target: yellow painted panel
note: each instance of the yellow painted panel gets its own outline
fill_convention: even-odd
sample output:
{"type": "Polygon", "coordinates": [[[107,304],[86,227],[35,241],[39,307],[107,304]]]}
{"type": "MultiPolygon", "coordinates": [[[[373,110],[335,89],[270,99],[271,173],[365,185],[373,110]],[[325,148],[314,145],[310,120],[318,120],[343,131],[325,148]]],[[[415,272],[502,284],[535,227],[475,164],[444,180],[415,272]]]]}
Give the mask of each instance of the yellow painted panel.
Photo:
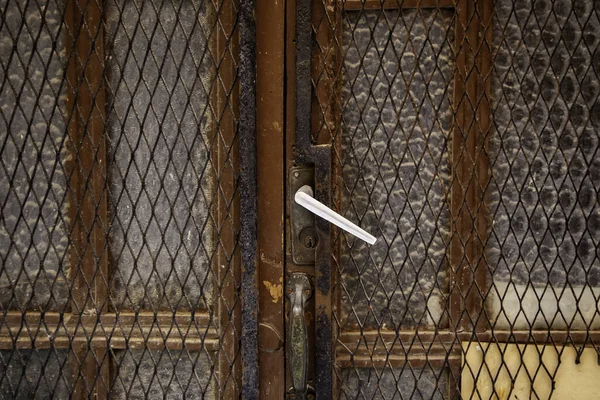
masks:
{"type": "Polygon", "coordinates": [[[595,400],[600,399],[600,367],[598,363],[598,353],[592,348],[586,348],[581,354],[580,363],[576,364],[577,351],[572,347],[564,347],[508,344],[463,342],[463,364],[461,378],[461,392],[463,399],[486,400],[520,400],[531,399],[540,400],[555,399],[595,400]],[[555,389],[552,394],[552,381],[555,381],[555,389]]]}

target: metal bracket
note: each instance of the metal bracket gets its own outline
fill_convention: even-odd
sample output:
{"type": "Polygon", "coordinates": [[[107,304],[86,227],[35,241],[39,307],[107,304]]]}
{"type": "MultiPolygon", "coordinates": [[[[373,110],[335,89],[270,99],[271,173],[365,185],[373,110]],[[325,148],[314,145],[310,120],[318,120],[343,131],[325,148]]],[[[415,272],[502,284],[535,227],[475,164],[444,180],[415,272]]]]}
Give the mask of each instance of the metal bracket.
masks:
{"type": "Polygon", "coordinates": [[[294,196],[297,190],[305,185],[314,186],[314,169],[307,167],[294,167],[289,170],[288,201],[290,209],[291,235],[291,245],[293,262],[298,265],[315,265],[315,252],[319,244],[319,237],[315,225],[315,215],[303,207],[295,203],[294,196]]]}

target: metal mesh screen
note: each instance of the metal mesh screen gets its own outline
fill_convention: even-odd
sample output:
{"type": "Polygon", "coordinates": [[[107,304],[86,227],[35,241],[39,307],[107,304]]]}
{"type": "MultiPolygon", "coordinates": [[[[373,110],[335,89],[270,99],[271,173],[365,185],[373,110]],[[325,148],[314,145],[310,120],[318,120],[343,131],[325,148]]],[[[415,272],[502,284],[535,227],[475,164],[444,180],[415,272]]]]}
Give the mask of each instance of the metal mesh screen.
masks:
{"type": "Polygon", "coordinates": [[[238,9],[235,1],[157,0],[4,0],[0,2],[0,303],[0,393],[3,398],[95,397],[136,398],[235,398],[241,387],[240,338],[240,258],[237,239],[240,230],[238,110],[238,9]]]}
{"type": "Polygon", "coordinates": [[[69,259],[67,182],[66,163],[68,157],[65,144],[66,118],[64,67],[66,62],[65,45],[66,39],[61,29],[62,5],[53,2],[47,6],[33,2],[14,3],[3,2],[1,42],[2,74],[1,108],[2,112],[2,177],[0,181],[2,197],[2,222],[1,226],[2,272],[0,276],[3,308],[14,310],[33,308],[56,311],[66,306],[70,265],[69,259]],[[45,8],[44,22],[39,8],[45,8]]]}
{"type": "Polygon", "coordinates": [[[348,218],[360,218],[362,224],[378,227],[381,239],[369,250],[366,244],[348,237],[341,258],[343,271],[340,284],[345,288],[343,300],[347,323],[372,328],[385,324],[390,327],[442,324],[442,301],[447,292],[447,274],[443,266],[444,253],[449,241],[449,202],[445,191],[450,179],[448,152],[450,141],[452,91],[445,89],[451,80],[454,63],[450,44],[453,38],[452,12],[445,10],[439,12],[428,10],[419,15],[416,11],[401,12],[387,11],[347,12],[344,22],[344,71],[341,160],[343,167],[343,190],[342,205],[348,218]],[[404,41],[409,36],[415,38],[409,44],[404,41]],[[386,21],[397,21],[391,28],[386,21]]]}
{"type": "Polygon", "coordinates": [[[600,262],[596,253],[599,238],[598,171],[598,126],[599,57],[596,49],[600,36],[600,22],[593,2],[519,3],[499,2],[496,6],[493,30],[495,58],[491,91],[494,130],[490,136],[490,156],[493,181],[488,188],[490,195],[490,210],[493,226],[487,246],[493,285],[488,302],[493,324],[499,328],[518,328],[589,329],[598,327],[597,303],[600,274],[600,262]]]}
{"type": "Polygon", "coordinates": [[[358,1],[313,2],[313,140],[333,143],[336,209],[380,238],[372,248],[342,232],[335,232],[336,305],[333,314],[336,347],[335,395],[341,398],[411,398],[418,399],[461,398],[494,399],[565,398],[570,381],[593,386],[570,368],[586,359],[594,367],[598,330],[599,206],[598,154],[600,102],[600,16],[597,1],[358,1]]]}
{"type": "Polygon", "coordinates": [[[106,5],[107,36],[111,47],[108,64],[110,116],[109,149],[113,160],[109,172],[111,179],[110,197],[114,200],[114,226],[112,232],[112,257],[117,271],[112,282],[114,308],[198,309],[213,298],[210,293],[211,280],[207,277],[214,248],[211,237],[213,226],[207,219],[214,196],[214,168],[209,159],[211,144],[210,129],[214,124],[209,102],[211,83],[215,81],[213,60],[206,56],[209,34],[214,18],[204,2],[160,3],[155,7],[124,1],[106,5]],[[163,23],[155,27],[157,20],[163,23]]]}

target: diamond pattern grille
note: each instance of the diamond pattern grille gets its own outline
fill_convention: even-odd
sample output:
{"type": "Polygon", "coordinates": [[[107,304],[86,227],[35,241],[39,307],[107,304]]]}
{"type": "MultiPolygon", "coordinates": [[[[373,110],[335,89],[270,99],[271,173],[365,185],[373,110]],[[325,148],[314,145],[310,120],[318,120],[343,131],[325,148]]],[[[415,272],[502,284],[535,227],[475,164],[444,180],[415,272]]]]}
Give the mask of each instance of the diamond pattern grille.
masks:
{"type": "Polygon", "coordinates": [[[234,398],[241,388],[239,273],[239,143],[236,135],[238,119],[238,31],[236,2],[189,0],[4,0],[0,2],[0,244],[0,392],[3,398],[97,397],[134,398],[234,398]]]}
{"type": "Polygon", "coordinates": [[[333,314],[337,364],[337,396],[344,398],[483,398],[550,398],[554,392],[565,393],[566,384],[555,362],[580,362],[580,356],[597,347],[600,254],[598,250],[598,177],[600,34],[598,3],[591,1],[357,1],[313,1],[313,141],[333,144],[334,204],[338,211],[379,238],[372,248],[342,232],[334,232],[335,293],[337,298],[333,314]]]}
{"type": "MultiPolygon", "coordinates": [[[[550,398],[554,389],[561,393],[557,361],[580,363],[597,347],[600,274],[599,141],[600,121],[600,10],[593,0],[397,1],[315,1],[313,9],[314,141],[333,143],[336,209],[380,238],[371,249],[338,231],[334,236],[335,295],[334,332],[337,347],[336,396],[344,398],[550,398]]],[[[239,257],[238,250],[237,30],[236,3],[187,0],[1,0],[0,5],[0,339],[0,393],[6,398],[86,396],[141,397],[235,397],[240,387],[239,257]]]]}

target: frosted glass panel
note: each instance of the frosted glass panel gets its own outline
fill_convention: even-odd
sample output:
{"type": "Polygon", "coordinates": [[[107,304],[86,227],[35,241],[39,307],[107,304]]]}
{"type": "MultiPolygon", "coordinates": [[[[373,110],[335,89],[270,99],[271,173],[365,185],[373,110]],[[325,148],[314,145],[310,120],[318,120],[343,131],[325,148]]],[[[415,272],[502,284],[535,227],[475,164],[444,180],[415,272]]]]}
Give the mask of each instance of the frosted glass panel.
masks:
{"type": "Polygon", "coordinates": [[[0,26],[0,95],[0,228],[0,302],[4,309],[19,310],[29,309],[55,311],[63,309],[67,302],[69,277],[68,200],[66,186],[68,179],[66,172],[67,152],[65,73],[66,58],[65,45],[65,27],[62,22],[64,7],[61,1],[4,1],[0,2],[3,17],[0,26]],[[21,28],[25,22],[28,28],[21,28]]]}
{"type": "Polygon", "coordinates": [[[487,304],[497,328],[538,329],[600,327],[600,320],[595,318],[600,290],[600,260],[598,253],[600,238],[600,207],[597,196],[600,185],[599,131],[600,127],[600,81],[597,74],[600,69],[600,58],[594,48],[600,40],[600,23],[592,1],[511,1],[497,1],[493,29],[495,52],[492,86],[493,104],[493,133],[490,138],[490,155],[492,174],[489,198],[493,223],[487,246],[487,254],[492,284],[487,304]]]}
{"type": "Polygon", "coordinates": [[[343,43],[344,65],[341,156],[343,182],[342,195],[342,214],[376,236],[379,240],[371,247],[349,235],[342,235],[341,277],[339,287],[345,328],[354,328],[360,325],[370,328],[445,324],[442,309],[443,294],[447,292],[446,248],[449,240],[449,162],[450,132],[453,124],[452,101],[454,54],[452,49],[454,16],[452,10],[389,10],[391,11],[345,12],[343,43]]]}
{"type": "Polygon", "coordinates": [[[213,251],[213,220],[209,216],[213,195],[213,167],[207,154],[216,145],[209,138],[211,115],[209,95],[213,82],[213,65],[205,32],[209,32],[210,14],[204,1],[151,1],[111,0],[106,3],[106,32],[109,86],[109,147],[112,160],[109,168],[112,214],[111,254],[115,272],[112,282],[112,294],[115,308],[177,309],[193,309],[205,307],[211,296],[211,278],[209,273],[213,251]]]}

